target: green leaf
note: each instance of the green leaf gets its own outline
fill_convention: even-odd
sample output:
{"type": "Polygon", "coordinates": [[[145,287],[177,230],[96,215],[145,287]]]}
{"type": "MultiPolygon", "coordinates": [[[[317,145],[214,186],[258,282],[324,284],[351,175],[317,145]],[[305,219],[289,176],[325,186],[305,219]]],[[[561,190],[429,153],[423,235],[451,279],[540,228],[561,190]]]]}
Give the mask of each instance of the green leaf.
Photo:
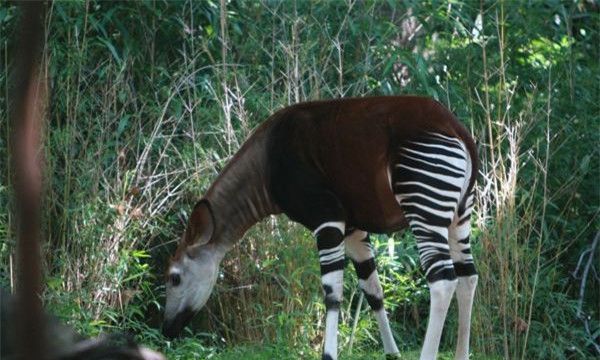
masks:
{"type": "Polygon", "coordinates": [[[129,124],[130,115],[126,114],[128,115],[124,115],[120,120],[117,129],[116,136],[119,137],[120,137],[129,124]]]}
{"type": "Polygon", "coordinates": [[[122,61],[121,57],[118,53],[116,49],[112,43],[107,40],[103,38],[99,38],[98,40],[106,46],[112,55],[115,60],[115,61],[119,66],[122,65],[122,61]]]}

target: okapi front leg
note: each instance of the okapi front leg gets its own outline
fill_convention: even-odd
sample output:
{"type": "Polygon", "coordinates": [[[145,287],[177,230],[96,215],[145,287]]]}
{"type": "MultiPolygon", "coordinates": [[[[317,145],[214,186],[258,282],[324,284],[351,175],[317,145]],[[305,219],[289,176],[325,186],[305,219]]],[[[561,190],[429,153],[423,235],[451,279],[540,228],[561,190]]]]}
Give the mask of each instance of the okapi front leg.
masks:
{"type": "Polygon", "coordinates": [[[343,273],[345,262],[344,246],[343,241],[345,224],[342,222],[328,222],[319,226],[314,232],[317,239],[317,245],[319,253],[319,257],[322,280],[322,285],[324,293],[326,310],[326,316],[325,339],[322,360],[332,360],[337,359],[337,338],[339,315],[339,309],[342,297],[343,285],[343,273]]]}
{"type": "Polygon", "coordinates": [[[364,293],[369,304],[376,317],[384,348],[384,353],[392,355],[400,354],[393,337],[387,316],[383,304],[383,291],[379,280],[373,253],[367,232],[357,230],[353,232],[345,238],[346,253],[351,259],[354,265],[358,278],[359,285],[364,293]]]}

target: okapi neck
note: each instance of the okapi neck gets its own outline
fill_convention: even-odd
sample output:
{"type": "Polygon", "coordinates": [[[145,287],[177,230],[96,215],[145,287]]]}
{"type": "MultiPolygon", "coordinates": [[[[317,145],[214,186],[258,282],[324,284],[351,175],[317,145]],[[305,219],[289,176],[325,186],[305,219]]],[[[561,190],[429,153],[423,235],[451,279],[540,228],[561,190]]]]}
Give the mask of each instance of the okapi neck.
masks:
{"type": "Polygon", "coordinates": [[[249,228],[267,216],[279,212],[267,188],[267,132],[259,129],[242,147],[223,170],[205,195],[211,205],[215,223],[215,233],[213,237],[227,247],[233,246],[244,234],[249,228]]]}

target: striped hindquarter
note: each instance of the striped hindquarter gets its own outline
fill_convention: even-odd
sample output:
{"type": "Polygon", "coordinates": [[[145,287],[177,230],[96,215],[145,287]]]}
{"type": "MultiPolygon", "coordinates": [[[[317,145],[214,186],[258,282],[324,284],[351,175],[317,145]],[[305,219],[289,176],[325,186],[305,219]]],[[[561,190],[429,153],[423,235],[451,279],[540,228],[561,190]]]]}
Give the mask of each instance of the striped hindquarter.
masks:
{"type": "Polygon", "coordinates": [[[456,359],[468,359],[468,350],[471,310],[477,276],[469,243],[470,227],[470,218],[473,201],[472,193],[467,194],[469,181],[472,175],[472,163],[464,144],[458,139],[434,133],[430,133],[405,143],[398,150],[397,156],[392,168],[392,178],[395,195],[409,223],[416,240],[422,266],[429,284],[431,297],[429,322],[420,359],[435,359],[448,307],[455,290],[459,307],[459,330],[456,354],[456,359]]]}
{"type": "Polygon", "coordinates": [[[471,166],[468,153],[460,140],[437,134],[428,134],[405,144],[398,149],[397,159],[393,165],[392,176],[394,191],[416,238],[422,266],[429,282],[440,280],[454,280],[457,276],[457,267],[462,275],[473,275],[474,268],[468,240],[470,230],[469,225],[472,197],[465,194],[471,174],[471,166]],[[449,239],[451,234],[454,239],[449,239]]]}

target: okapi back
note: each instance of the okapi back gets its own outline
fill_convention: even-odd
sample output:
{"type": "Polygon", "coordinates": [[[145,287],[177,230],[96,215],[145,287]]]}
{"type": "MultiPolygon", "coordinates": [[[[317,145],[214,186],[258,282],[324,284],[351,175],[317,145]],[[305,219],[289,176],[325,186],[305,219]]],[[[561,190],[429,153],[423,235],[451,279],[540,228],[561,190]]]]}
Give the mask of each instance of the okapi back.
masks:
{"type": "Polygon", "coordinates": [[[392,97],[354,98],[303,103],[283,109],[272,116],[263,126],[269,128],[271,140],[269,148],[270,186],[275,202],[289,215],[294,212],[286,208],[286,203],[293,203],[289,198],[295,195],[276,191],[282,182],[299,181],[291,178],[302,176],[301,183],[327,187],[340,201],[345,211],[347,224],[370,232],[392,232],[407,227],[407,222],[392,190],[389,169],[400,146],[406,141],[414,140],[428,131],[462,139],[470,154],[473,167],[470,188],[474,183],[477,156],[474,143],[468,132],[444,106],[431,99],[413,96],[392,97]],[[282,165],[291,163],[302,169],[297,171],[282,165]]]}

